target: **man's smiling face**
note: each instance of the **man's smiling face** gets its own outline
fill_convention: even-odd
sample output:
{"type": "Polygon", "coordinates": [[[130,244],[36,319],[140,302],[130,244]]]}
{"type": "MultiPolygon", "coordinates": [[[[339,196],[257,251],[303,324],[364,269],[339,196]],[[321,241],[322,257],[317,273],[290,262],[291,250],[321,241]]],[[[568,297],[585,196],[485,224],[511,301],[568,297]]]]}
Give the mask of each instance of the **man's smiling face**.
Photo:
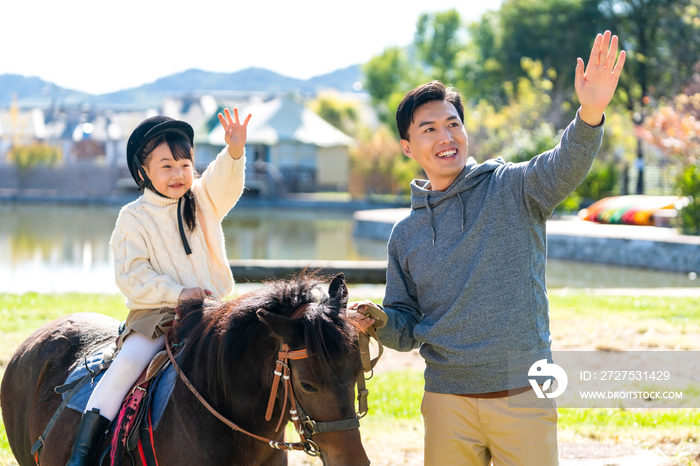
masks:
{"type": "Polygon", "coordinates": [[[408,140],[402,138],[401,143],[405,155],[416,160],[426,173],[430,181],[431,189],[437,191],[445,190],[455,179],[464,168],[468,157],[468,138],[463,124],[456,109],[452,103],[445,101],[430,101],[415,109],[413,119],[408,129],[408,140]]]}

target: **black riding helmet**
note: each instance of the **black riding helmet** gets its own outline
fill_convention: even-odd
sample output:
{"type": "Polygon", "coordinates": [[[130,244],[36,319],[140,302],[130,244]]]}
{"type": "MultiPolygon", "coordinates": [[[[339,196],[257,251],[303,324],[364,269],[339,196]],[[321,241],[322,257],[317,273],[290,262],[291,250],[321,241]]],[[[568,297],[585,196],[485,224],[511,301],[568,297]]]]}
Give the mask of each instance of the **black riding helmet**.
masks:
{"type": "MultiPolygon", "coordinates": [[[[156,137],[166,133],[175,133],[179,134],[187,139],[193,148],[194,129],[188,123],[170,118],[165,116],[159,115],[147,119],[140,123],[134,130],[130,136],[127,143],[127,163],[131,174],[137,184],[141,190],[148,188],[163,197],[167,197],[160,193],[154,188],[143,167],[142,153],[143,149],[148,142],[156,137]]],[[[182,219],[182,211],[181,207],[182,197],[178,202],[177,214],[179,231],[187,255],[192,253],[185,235],[182,219]]]]}
{"type": "Polygon", "coordinates": [[[140,123],[134,130],[128,140],[127,145],[127,163],[131,174],[140,189],[148,188],[163,196],[155,190],[142,165],[143,161],[141,152],[148,142],[158,136],[167,133],[177,133],[184,137],[189,141],[191,146],[193,146],[194,130],[189,124],[183,121],[173,119],[166,116],[159,115],[147,119],[140,123]],[[141,173],[143,180],[138,174],[141,173]]]}

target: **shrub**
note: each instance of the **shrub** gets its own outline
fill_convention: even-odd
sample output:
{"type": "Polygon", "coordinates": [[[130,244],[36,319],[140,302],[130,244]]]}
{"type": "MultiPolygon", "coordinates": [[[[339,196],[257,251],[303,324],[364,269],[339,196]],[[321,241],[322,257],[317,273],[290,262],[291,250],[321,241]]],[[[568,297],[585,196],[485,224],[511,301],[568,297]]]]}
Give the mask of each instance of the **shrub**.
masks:
{"type": "Polygon", "coordinates": [[[62,159],[62,153],[60,148],[43,143],[33,143],[27,146],[21,145],[13,147],[9,152],[8,159],[22,172],[40,165],[49,166],[54,166],[62,159]]]}
{"type": "Polygon", "coordinates": [[[680,229],[683,233],[696,235],[700,234],[700,168],[695,165],[690,165],[685,168],[677,178],[677,193],[681,196],[686,196],[688,203],[680,209],[679,214],[680,229]]]}

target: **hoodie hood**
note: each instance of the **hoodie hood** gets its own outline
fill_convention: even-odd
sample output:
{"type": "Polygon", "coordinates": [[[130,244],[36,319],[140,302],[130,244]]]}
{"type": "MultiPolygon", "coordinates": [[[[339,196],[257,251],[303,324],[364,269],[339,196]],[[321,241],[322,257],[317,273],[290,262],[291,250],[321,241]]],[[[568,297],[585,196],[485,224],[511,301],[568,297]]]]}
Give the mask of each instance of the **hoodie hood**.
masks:
{"type": "Polygon", "coordinates": [[[497,168],[506,164],[503,158],[499,157],[479,164],[470,156],[464,168],[457,177],[447,189],[443,191],[432,191],[425,187],[429,184],[429,180],[413,180],[411,183],[411,207],[413,211],[422,208],[426,208],[429,218],[430,224],[432,231],[433,243],[434,245],[436,236],[432,208],[449,199],[456,197],[462,205],[462,231],[464,228],[464,203],[459,194],[470,189],[472,187],[481,182],[485,174],[495,171],[497,168]]]}

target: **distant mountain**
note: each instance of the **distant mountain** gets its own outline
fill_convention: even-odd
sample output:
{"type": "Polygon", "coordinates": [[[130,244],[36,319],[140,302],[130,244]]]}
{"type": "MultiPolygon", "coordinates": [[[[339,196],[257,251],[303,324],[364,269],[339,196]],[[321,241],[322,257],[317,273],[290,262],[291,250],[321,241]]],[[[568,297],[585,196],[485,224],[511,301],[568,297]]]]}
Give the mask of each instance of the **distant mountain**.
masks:
{"type": "Polygon", "coordinates": [[[71,104],[83,102],[100,105],[122,105],[136,107],[156,106],[164,96],[194,92],[208,92],[253,91],[277,93],[282,92],[291,92],[314,93],[324,89],[335,89],[342,92],[353,92],[353,84],[363,78],[358,64],[305,80],[292,78],[261,68],[250,68],[232,73],[217,73],[193,69],[161,78],[152,83],[129,89],[101,95],[93,95],[62,88],[35,77],[25,77],[17,75],[0,75],[0,106],[8,106],[15,94],[22,105],[47,105],[53,101],[71,104]]]}
{"type": "Polygon", "coordinates": [[[52,83],[43,80],[37,77],[29,77],[13,74],[4,74],[0,76],[0,105],[4,106],[8,106],[16,96],[18,101],[24,105],[30,105],[45,106],[50,104],[54,100],[72,104],[76,104],[87,100],[93,97],[89,94],[60,87],[52,83]]]}
{"type": "Polygon", "coordinates": [[[354,65],[349,67],[337,70],[330,73],[311,78],[305,82],[314,86],[314,90],[318,90],[327,88],[334,89],[343,92],[355,92],[353,86],[356,82],[360,82],[364,79],[359,65],[354,65]]]}

